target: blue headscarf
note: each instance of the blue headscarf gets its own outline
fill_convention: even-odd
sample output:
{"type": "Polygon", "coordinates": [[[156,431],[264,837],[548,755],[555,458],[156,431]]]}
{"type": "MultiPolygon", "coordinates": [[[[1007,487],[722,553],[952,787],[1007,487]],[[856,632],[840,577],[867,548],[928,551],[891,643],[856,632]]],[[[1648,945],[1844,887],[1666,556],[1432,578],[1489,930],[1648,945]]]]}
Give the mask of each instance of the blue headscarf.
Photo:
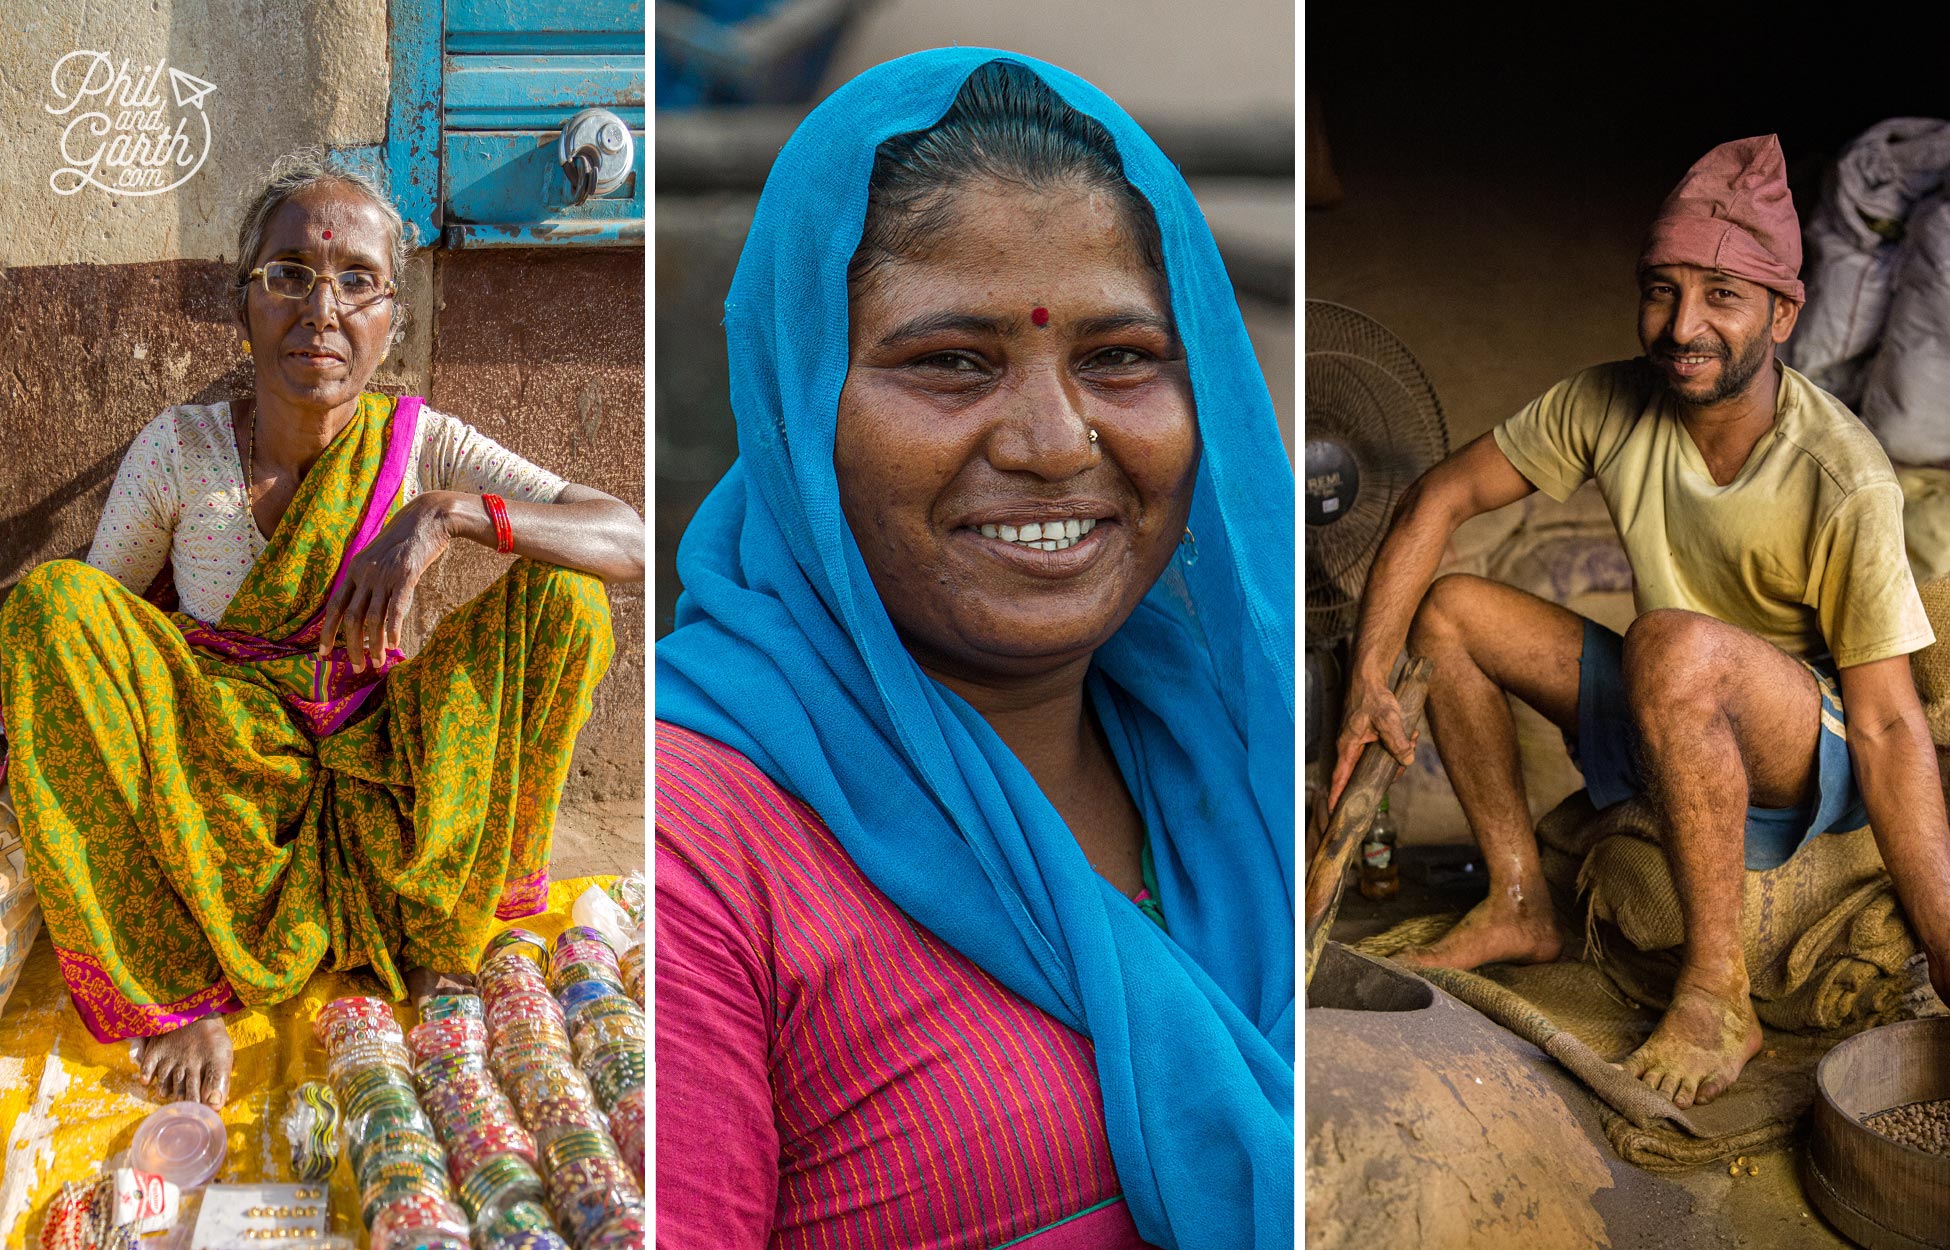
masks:
{"type": "Polygon", "coordinates": [[[1169,1250],[1290,1246],[1293,1227],[1294,885],[1293,474],[1216,244],[1184,180],[1155,144],[1102,92],[1059,68],[993,49],[952,49],[906,56],[863,73],[813,110],[779,155],[762,195],[725,307],[732,393],[741,457],[699,509],[680,547],[677,628],[657,645],[657,715],[731,746],[816,811],[867,877],[909,915],[1032,1003],[1093,1039],[1113,1157],[1139,1232],[1169,1250]],[[1027,770],[971,706],[924,674],[898,639],[842,514],[834,466],[836,414],[848,367],[848,263],[862,236],[870,172],[881,141],[937,123],[971,72],[997,58],[1018,62],[1112,134],[1129,180],[1153,207],[1162,235],[1172,310],[1185,345],[1203,445],[1186,542],[1159,583],[1093,660],[1087,688],[1148,832],[1169,936],[1097,873],[1027,770]]]}

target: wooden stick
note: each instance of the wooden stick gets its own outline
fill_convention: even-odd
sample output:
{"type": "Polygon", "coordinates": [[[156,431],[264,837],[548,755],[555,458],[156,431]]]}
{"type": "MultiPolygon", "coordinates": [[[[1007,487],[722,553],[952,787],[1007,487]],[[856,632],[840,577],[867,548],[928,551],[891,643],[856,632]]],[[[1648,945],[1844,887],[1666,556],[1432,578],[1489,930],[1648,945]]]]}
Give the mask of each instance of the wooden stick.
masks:
{"type": "MultiPolygon", "coordinates": [[[[1309,980],[1340,900],[1347,865],[1376,816],[1380,804],[1400,768],[1399,761],[1378,740],[1366,746],[1333,813],[1308,872],[1305,893],[1307,975],[1309,980]]],[[[1404,732],[1412,741],[1419,728],[1434,664],[1429,659],[1409,658],[1393,690],[1401,710],[1404,732]]]]}

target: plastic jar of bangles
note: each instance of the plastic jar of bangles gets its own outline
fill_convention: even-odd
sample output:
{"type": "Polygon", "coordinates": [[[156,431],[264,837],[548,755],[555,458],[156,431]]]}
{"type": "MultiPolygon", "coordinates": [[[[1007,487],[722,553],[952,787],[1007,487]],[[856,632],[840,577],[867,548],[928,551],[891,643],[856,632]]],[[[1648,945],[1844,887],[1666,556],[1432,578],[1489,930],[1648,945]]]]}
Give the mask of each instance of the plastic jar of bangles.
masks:
{"type": "Polygon", "coordinates": [[[595,1097],[586,1080],[564,1054],[543,1065],[518,1071],[504,1081],[504,1088],[524,1124],[533,1132],[537,1129],[538,1107],[553,1098],[564,1097],[575,1098],[595,1111],[595,1097]]]}
{"type": "Polygon", "coordinates": [[[594,1232],[615,1213],[642,1204],[642,1193],[620,1159],[612,1157],[573,1161],[545,1174],[550,1204],[560,1225],[577,1247],[584,1247],[594,1232]]]}
{"type": "Polygon", "coordinates": [[[491,1009],[496,998],[512,988],[536,985],[546,986],[545,953],[538,958],[529,956],[524,950],[504,950],[485,959],[477,971],[476,984],[483,1000],[484,1008],[491,1009]]]}
{"type": "Polygon", "coordinates": [[[645,980],[646,944],[639,943],[632,946],[619,957],[619,970],[625,989],[640,1008],[645,1002],[645,980]]]}
{"type": "Polygon", "coordinates": [[[531,1109],[526,1121],[538,1151],[538,1166],[549,1167],[547,1148],[555,1139],[569,1132],[584,1131],[607,1132],[607,1120],[599,1109],[589,1101],[575,1095],[557,1095],[540,1100],[531,1109]]]}
{"type": "Polygon", "coordinates": [[[415,1193],[391,1199],[374,1211],[369,1222],[371,1250],[471,1250],[470,1225],[462,1211],[448,1198],[415,1193]]]}
{"type": "Polygon", "coordinates": [[[643,1049],[624,1043],[600,1048],[584,1056],[579,1063],[600,1108],[606,1112],[612,1109],[624,1095],[645,1085],[647,1073],[647,1059],[643,1049]]]}
{"type": "Polygon", "coordinates": [[[566,1022],[571,1031],[593,1010],[612,1000],[634,1005],[622,988],[620,984],[606,975],[566,982],[558,987],[555,995],[566,1022]]]}
{"type": "Polygon", "coordinates": [[[572,1035],[598,1021],[618,1019],[635,1024],[640,1030],[646,1027],[646,1017],[642,1007],[624,995],[611,995],[600,998],[584,1007],[579,1013],[571,1029],[572,1035]]]}
{"type": "Polygon", "coordinates": [[[532,1229],[510,1229],[498,1232],[489,1232],[483,1240],[481,1250],[569,1250],[569,1243],[550,1225],[544,1228],[532,1229]]]}
{"type": "Polygon", "coordinates": [[[405,1039],[415,1064],[421,1063],[437,1055],[461,1054],[471,1050],[484,1054],[487,1042],[485,1018],[450,1017],[445,1019],[424,1021],[413,1028],[405,1039]]]}
{"type": "Polygon", "coordinates": [[[624,1161],[641,1186],[644,1180],[644,1164],[646,1149],[647,1105],[647,1088],[640,1086],[621,1097],[609,1113],[609,1130],[624,1161]]]}
{"type": "Polygon", "coordinates": [[[601,962],[614,971],[617,965],[617,952],[599,930],[587,926],[571,925],[556,938],[550,957],[550,975],[555,976],[564,966],[585,962],[601,962]]]}
{"type": "Polygon", "coordinates": [[[534,1140],[525,1128],[513,1122],[511,1112],[509,1120],[488,1123],[456,1133],[447,1142],[450,1172],[457,1183],[495,1156],[510,1155],[524,1159],[532,1166],[539,1164],[534,1140]]]}
{"type": "Polygon", "coordinates": [[[511,1011],[498,1018],[490,1027],[493,1050],[515,1049],[530,1045],[540,1045],[566,1052],[571,1049],[571,1037],[565,1020],[548,1015],[543,1009],[527,1009],[525,1014],[511,1011]]]}
{"type": "Polygon", "coordinates": [[[428,997],[420,1008],[419,1015],[422,1023],[450,1019],[470,1019],[478,1021],[483,1019],[484,1005],[482,998],[475,994],[445,994],[428,997]]]}
{"type": "Polygon", "coordinates": [[[316,1039],[329,1050],[336,1045],[347,1030],[390,1026],[395,1033],[399,1029],[389,1004],[379,999],[366,996],[344,996],[332,1000],[320,1009],[312,1024],[316,1039]]]}
{"type": "Polygon", "coordinates": [[[579,1250],[643,1250],[646,1236],[646,1211],[639,1200],[614,1209],[591,1228],[579,1246],[579,1250]]]}
{"type": "Polygon", "coordinates": [[[341,1084],[354,1075],[375,1070],[394,1071],[402,1080],[411,1081],[412,1057],[404,1041],[370,1038],[327,1049],[327,1080],[337,1093],[341,1084]]]}
{"type": "Polygon", "coordinates": [[[484,949],[482,961],[484,965],[497,955],[511,953],[533,964],[537,970],[545,974],[551,961],[548,941],[531,930],[516,927],[502,931],[489,940],[484,949]]]}
{"type": "Polygon", "coordinates": [[[478,1224],[486,1223],[496,1213],[519,1202],[541,1202],[545,1200],[545,1190],[541,1178],[534,1165],[518,1154],[502,1153],[487,1157],[456,1186],[458,1200],[472,1221],[478,1224]]]}

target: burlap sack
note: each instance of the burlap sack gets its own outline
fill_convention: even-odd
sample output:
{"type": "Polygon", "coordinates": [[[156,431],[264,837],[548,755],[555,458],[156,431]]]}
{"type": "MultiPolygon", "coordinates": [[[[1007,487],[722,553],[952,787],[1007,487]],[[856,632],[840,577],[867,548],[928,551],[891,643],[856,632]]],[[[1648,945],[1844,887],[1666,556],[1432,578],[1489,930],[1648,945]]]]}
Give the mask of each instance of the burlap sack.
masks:
{"type": "MultiPolygon", "coordinates": [[[[1884,869],[1870,828],[1817,836],[1775,870],[1745,872],[1740,932],[1757,1014],[1765,1025],[1792,1032],[1843,1035],[1913,1014],[1919,946],[1904,921],[1893,884],[1884,869]]],[[[1678,900],[1649,805],[1634,799],[1597,814],[1582,791],[1548,814],[1538,829],[1540,841],[1557,851],[1545,865],[1560,876],[1575,859],[1574,892],[1583,904],[1589,958],[1632,1000],[1662,1010],[1678,967],[1684,931],[1678,900]]]]}
{"type": "Polygon", "coordinates": [[[1937,642],[1910,656],[1911,669],[1933,741],[1938,748],[1950,747],[1950,576],[1942,576],[1924,583],[1918,588],[1937,642]]]}
{"type": "MultiPolygon", "coordinates": [[[[1741,931],[1756,1010],[1764,1026],[1764,1046],[1732,1089],[1709,1105],[1681,1112],[1643,1086],[1607,1068],[1646,1040],[1666,1003],[1678,968],[1683,932],[1678,902],[1650,808],[1636,800],[1597,813],[1581,791],[1547,814],[1538,829],[1543,862],[1561,916],[1584,918],[1585,942],[1549,966],[1490,966],[1477,975],[1434,974],[1436,984],[1541,1046],[1587,1084],[1602,1101],[1601,1122],[1620,1158],[1651,1170],[1682,1170],[1778,1146],[1788,1140],[1814,1094],[1813,1067],[1835,1040],[1874,1025],[1945,1011],[1930,988],[1923,956],[1904,922],[1869,829],[1820,836],[1777,869],[1745,874],[1741,931]]],[[[1356,947],[1382,957],[1442,936],[1459,915],[1416,917],[1356,947]]]]}

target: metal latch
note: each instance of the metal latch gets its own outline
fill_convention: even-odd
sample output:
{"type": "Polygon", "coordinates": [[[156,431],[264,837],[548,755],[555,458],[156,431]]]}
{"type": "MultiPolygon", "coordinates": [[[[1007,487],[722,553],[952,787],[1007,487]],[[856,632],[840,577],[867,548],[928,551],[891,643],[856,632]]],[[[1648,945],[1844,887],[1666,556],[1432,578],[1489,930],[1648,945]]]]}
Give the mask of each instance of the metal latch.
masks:
{"type": "Polygon", "coordinates": [[[634,153],[628,126],[615,113],[603,108],[588,108],[574,115],[559,133],[558,157],[569,183],[572,196],[571,205],[581,205],[593,195],[606,194],[621,186],[632,172],[634,153]]]}

